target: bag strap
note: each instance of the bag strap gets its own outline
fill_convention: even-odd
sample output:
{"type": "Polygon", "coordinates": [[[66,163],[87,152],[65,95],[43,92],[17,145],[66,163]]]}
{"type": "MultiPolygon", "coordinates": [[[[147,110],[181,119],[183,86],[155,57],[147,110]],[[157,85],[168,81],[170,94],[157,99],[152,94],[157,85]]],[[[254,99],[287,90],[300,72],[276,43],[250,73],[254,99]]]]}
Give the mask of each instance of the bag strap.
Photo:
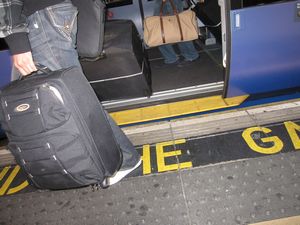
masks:
{"type": "MultiPolygon", "coordinates": [[[[170,3],[173,10],[174,15],[177,15],[178,13],[178,12],[173,1],[174,0],[168,0],[170,3]]],[[[162,14],[164,5],[166,4],[167,0],[165,1],[162,0],[160,11],[160,16],[164,16],[162,14]]]]}
{"type": "MultiPolygon", "coordinates": [[[[163,23],[163,8],[165,4],[168,1],[164,1],[162,0],[160,11],[160,18],[161,32],[163,43],[166,43],[165,38],[164,28],[163,23]]],[[[170,2],[171,6],[172,6],[173,12],[177,19],[178,24],[181,37],[181,41],[183,41],[183,34],[181,25],[180,20],[178,13],[178,12],[173,1],[174,0],[167,0],[170,2]]]]}

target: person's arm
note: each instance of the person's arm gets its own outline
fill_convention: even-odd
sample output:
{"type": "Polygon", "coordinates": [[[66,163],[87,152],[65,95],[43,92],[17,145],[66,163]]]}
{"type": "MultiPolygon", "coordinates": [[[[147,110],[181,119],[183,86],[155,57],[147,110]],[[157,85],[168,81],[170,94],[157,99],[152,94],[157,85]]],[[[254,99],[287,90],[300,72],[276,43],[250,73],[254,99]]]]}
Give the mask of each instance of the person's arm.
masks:
{"type": "Polygon", "coordinates": [[[9,47],[12,57],[13,65],[19,70],[22,75],[27,75],[31,73],[36,70],[32,57],[30,45],[27,34],[28,32],[25,15],[22,14],[23,4],[23,0],[0,0],[0,37],[4,37],[9,47]]]}

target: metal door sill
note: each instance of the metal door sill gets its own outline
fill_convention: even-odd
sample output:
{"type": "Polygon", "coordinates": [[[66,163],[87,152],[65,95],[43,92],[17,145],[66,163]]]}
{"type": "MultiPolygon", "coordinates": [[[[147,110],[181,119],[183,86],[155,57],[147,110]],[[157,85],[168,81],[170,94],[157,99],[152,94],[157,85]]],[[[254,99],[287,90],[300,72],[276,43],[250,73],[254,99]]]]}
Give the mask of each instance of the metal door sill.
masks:
{"type": "Polygon", "coordinates": [[[164,91],[155,92],[149,97],[144,97],[128,99],[117,100],[107,101],[103,101],[102,103],[105,109],[112,110],[117,108],[126,107],[131,107],[135,105],[147,104],[164,101],[168,100],[169,101],[173,99],[184,98],[189,97],[187,96],[203,95],[214,92],[221,91],[222,91],[224,86],[224,81],[219,81],[221,82],[217,82],[206,84],[193,86],[182,88],[175,89],[164,91]]]}

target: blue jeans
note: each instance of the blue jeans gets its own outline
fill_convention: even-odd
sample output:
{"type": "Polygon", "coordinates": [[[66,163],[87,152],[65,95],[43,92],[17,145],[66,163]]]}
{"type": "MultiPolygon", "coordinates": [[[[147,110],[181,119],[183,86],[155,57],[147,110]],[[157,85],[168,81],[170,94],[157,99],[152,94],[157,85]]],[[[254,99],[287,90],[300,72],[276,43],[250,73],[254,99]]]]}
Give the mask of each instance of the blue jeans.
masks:
{"type": "MultiPolygon", "coordinates": [[[[48,7],[46,9],[38,11],[28,17],[29,39],[32,50],[32,53],[34,62],[47,67],[52,71],[75,66],[81,67],[76,49],[77,18],[77,8],[73,6],[70,0],[67,0],[59,4],[48,7]]],[[[106,114],[114,134],[123,154],[123,161],[121,169],[125,169],[130,168],[136,165],[140,158],[140,156],[137,152],[132,144],[119,127],[115,123],[107,112],[106,114]]]]}
{"type": "MultiPolygon", "coordinates": [[[[200,56],[199,55],[192,41],[186,41],[188,42],[183,42],[177,43],[178,47],[179,47],[180,53],[183,56],[186,61],[192,61],[198,58],[200,56]]],[[[175,62],[179,59],[175,52],[172,44],[166,44],[168,45],[159,46],[159,49],[162,55],[163,55],[164,61],[166,64],[170,64],[175,62]]],[[[167,0],[166,4],[164,6],[163,11],[163,15],[173,15],[173,10],[169,1],[167,0]]],[[[154,11],[154,15],[159,15],[160,13],[160,9],[162,0],[156,0],[155,5],[154,11]]],[[[183,5],[181,0],[173,0],[175,6],[178,12],[182,12],[183,10],[183,5]]]]}
{"type": "Polygon", "coordinates": [[[52,71],[73,66],[81,67],[78,58],[78,54],[76,50],[77,17],[77,8],[73,6],[70,0],[68,0],[59,4],[48,7],[46,9],[38,11],[28,17],[29,39],[31,46],[34,62],[41,64],[47,67],[52,71]]]}
{"type": "MultiPolygon", "coordinates": [[[[42,65],[47,67],[53,71],[72,66],[77,66],[81,68],[81,66],[79,62],[75,44],[76,43],[77,23],[77,8],[73,6],[70,0],[67,0],[59,4],[48,7],[43,10],[38,11],[28,17],[27,20],[29,32],[28,36],[30,43],[34,63],[42,65]]],[[[16,68],[13,68],[12,75],[12,80],[18,79],[21,75],[16,68]]]]}

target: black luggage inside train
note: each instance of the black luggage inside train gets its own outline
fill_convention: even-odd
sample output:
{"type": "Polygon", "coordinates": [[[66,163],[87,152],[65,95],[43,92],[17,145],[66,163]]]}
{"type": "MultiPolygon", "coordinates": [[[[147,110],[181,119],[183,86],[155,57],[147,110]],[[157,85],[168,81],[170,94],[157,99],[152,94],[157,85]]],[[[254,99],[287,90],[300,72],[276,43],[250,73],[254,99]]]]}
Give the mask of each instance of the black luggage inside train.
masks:
{"type": "Polygon", "coordinates": [[[53,189],[61,189],[77,187],[93,184],[104,184],[105,178],[113,175],[120,166],[122,161],[122,153],[112,130],[112,122],[100,104],[97,97],[79,68],[73,67],[65,70],[61,70],[44,74],[31,76],[23,80],[14,81],[0,92],[1,105],[0,110],[0,120],[2,127],[6,132],[9,142],[8,147],[15,157],[17,162],[23,169],[31,182],[40,188],[53,189]]]}
{"type": "Polygon", "coordinates": [[[77,42],[77,52],[81,58],[96,58],[100,56],[102,52],[103,48],[103,38],[105,18],[105,4],[103,0],[84,0],[86,1],[78,0],[72,0],[72,2],[78,9],[78,18],[77,25],[78,23],[77,42]]]}
{"type": "Polygon", "coordinates": [[[100,100],[109,100],[129,98],[148,96],[150,96],[152,92],[151,87],[151,76],[148,58],[137,30],[133,22],[129,20],[116,20],[112,21],[107,21],[105,25],[104,48],[105,54],[104,58],[93,62],[81,61],[84,73],[95,91],[100,100]]]}
{"type": "Polygon", "coordinates": [[[196,14],[196,15],[203,23],[208,29],[215,37],[218,42],[221,43],[222,39],[221,34],[221,16],[220,7],[218,3],[218,0],[210,0],[202,2],[198,2],[195,0],[190,0],[194,6],[192,9],[196,14]]]}

